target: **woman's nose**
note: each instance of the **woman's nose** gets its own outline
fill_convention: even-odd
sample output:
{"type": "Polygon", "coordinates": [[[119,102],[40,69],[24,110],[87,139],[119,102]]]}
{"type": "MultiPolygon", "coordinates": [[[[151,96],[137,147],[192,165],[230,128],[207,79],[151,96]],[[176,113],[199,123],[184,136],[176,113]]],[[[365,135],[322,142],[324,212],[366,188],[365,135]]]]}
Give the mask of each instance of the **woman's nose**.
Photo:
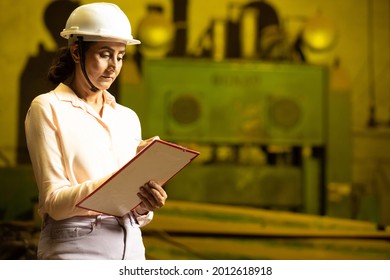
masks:
{"type": "Polygon", "coordinates": [[[115,70],[117,66],[118,61],[117,60],[116,58],[114,58],[110,59],[110,61],[109,66],[115,70]]]}

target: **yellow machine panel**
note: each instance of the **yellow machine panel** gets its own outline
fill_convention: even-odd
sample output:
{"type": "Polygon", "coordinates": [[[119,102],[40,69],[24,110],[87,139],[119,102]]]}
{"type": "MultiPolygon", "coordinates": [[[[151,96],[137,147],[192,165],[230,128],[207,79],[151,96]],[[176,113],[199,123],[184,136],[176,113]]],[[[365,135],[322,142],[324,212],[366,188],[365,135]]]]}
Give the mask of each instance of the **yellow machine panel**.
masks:
{"type": "Polygon", "coordinates": [[[287,64],[268,64],[257,62],[251,62],[233,61],[216,63],[209,60],[171,59],[145,61],[143,68],[147,91],[148,109],[148,114],[147,130],[159,135],[166,139],[177,141],[197,141],[207,143],[272,143],[298,145],[302,144],[313,145],[323,145],[325,140],[324,130],[325,124],[325,102],[327,87],[327,72],[325,68],[315,66],[287,64]]]}

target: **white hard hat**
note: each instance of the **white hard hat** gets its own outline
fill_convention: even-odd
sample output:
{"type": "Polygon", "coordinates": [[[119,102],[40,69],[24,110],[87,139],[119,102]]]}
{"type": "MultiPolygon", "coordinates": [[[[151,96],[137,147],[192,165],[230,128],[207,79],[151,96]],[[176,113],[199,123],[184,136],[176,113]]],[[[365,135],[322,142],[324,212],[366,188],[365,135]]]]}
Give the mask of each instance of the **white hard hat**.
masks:
{"type": "Polygon", "coordinates": [[[133,38],[131,34],[131,26],[127,17],[121,9],[115,4],[100,2],[102,3],[97,3],[87,4],[80,6],[73,11],[69,17],[63,30],[60,34],[65,39],[76,40],[78,36],[83,36],[83,41],[103,41],[108,39],[111,40],[124,42],[127,45],[131,45],[140,44],[141,42],[133,38]]]}

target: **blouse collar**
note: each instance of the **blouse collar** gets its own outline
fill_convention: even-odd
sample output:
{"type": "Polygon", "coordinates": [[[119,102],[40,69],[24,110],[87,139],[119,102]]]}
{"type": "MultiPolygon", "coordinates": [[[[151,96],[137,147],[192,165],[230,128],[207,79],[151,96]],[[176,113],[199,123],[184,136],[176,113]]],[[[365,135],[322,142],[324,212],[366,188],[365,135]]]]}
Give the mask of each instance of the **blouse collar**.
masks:
{"type": "MultiPolygon", "coordinates": [[[[71,102],[73,106],[80,107],[86,109],[86,107],[87,103],[77,96],[75,92],[68,86],[63,83],[60,83],[53,91],[58,98],[62,101],[67,101],[71,102]]],[[[108,105],[114,108],[115,108],[116,104],[116,101],[114,96],[107,91],[105,89],[103,93],[104,97],[104,101],[105,105],[108,105]]]]}

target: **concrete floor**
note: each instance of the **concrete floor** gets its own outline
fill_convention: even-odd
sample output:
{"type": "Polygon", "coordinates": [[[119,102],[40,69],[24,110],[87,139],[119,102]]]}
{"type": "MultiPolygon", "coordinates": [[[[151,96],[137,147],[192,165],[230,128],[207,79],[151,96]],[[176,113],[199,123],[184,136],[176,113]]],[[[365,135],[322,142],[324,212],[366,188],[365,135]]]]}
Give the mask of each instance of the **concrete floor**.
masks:
{"type": "Polygon", "coordinates": [[[143,229],[147,255],[148,259],[233,259],[310,260],[322,260],[331,259],[338,260],[351,259],[390,259],[390,232],[389,227],[379,231],[374,223],[319,216],[257,209],[209,204],[169,201],[166,206],[156,213],[153,222],[143,229]]]}

